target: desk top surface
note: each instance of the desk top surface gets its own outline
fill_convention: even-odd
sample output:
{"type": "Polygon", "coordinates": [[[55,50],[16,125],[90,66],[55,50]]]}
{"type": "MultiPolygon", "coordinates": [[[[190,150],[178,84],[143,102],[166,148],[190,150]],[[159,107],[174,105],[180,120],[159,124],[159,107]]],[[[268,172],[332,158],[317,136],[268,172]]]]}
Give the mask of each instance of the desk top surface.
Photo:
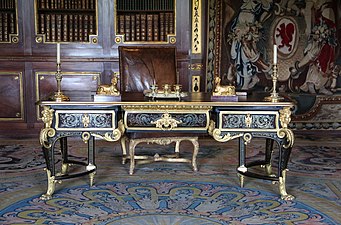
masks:
{"type": "Polygon", "coordinates": [[[204,93],[188,93],[188,96],[181,98],[181,100],[175,99],[154,99],[146,97],[141,93],[124,93],[119,97],[112,98],[107,100],[99,101],[94,101],[93,96],[85,95],[79,95],[80,97],[71,98],[71,101],[55,102],[57,101],[41,101],[37,102],[38,105],[43,106],[47,106],[58,105],[63,106],[74,105],[113,106],[123,106],[146,105],[176,105],[180,106],[184,105],[203,106],[216,106],[214,107],[223,106],[292,106],[295,104],[287,99],[282,100],[278,102],[273,102],[264,100],[264,98],[270,95],[269,93],[256,93],[245,95],[241,95],[236,98],[232,97],[222,98],[216,98],[213,100],[210,93],[204,93]]]}

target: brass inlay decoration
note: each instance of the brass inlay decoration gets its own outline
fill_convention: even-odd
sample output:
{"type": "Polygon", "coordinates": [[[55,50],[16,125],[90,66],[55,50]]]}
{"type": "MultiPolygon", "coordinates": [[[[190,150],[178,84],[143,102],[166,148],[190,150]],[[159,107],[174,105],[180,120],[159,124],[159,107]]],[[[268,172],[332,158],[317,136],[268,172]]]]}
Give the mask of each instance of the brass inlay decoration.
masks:
{"type": "Polygon", "coordinates": [[[192,34],[191,53],[194,54],[201,54],[202,52],[201,40],[202,40],[202,15],[202,0],[192,0],[192,34]]]}
{"type": "Polygon", "coordinates": [[[57,110],[55,113],[55,129],[65,131],[77,131],[81,130],[92,131],[103,131],[115,129],[115,122],[116,114],[114,110],[57,110]],[[92,121],[97,121],[95,126],[92,121]],[[79,123],[83,125],[84,126],[79,126],[79,123]]]}
{"type": "Polygon", "coordinates": [[[85,113],[82,117],[82,122],[84,127],[87,128],[88,127],[90,122],[90,118],[88,114],[85,113]]]}
{"type": "Polygon", "coordinates": [[[178,121],[172,118],[172,116],[168,113],[164,113],[160,119],[159,119],[150,123],[155,124],[156,128],[160,128],[162,130],[171,130],[176,127],[177,127],[177,125],[182,123],[182,121],[178,121]]]}
{"type": "Polygon", "coordinates": [[[275,111],[243,111],[245,112],[239,111],[222,111],[219,115],[219,121],[222,121],[218,124],[218,128],[222,131],[238,131],[251,132],[255,131],[262,132],[276,132],[280,129],[279,120],[279,113],[275,111]],[[252,122],[249,122],[250,118],[252,118],[252,122]]]}
{"type": "Polygon", "coordinates": [[[41,129],[40,134],[40,143],[43,147],[48,148],[52,147],[51,146],[51,145],[48,141],[48,137],[52,137],[55,136],[56,132],[55,129],[54,129],[51,127],[54,115],[54,110],[49,107],[50,106],[43,106],[42,116],[42,120],[44,124],[44,128],[41,129]]]}
{"type": "Polygon", "coordinates": [[[158,110],[168,110],[166,111],[174,110],[174,112],[182,112],[186,113],[186,110],[188,110],[188,112],[204,112],[208,111],[212,109],[212,106],[198,105],[182,105],[170,104],[164,105],[158,104],[154,105],[144,104],[138,105],[122,105],[122,108],[127,112],[140,112],[140,110],[145,111],[143,110],[147,110],[151,112],[154,112],[158,110]]]}
{"type": "Polygon", "coordinates": [[[199,71],[203,69],[203,64],[199,63],[193,63],[188,66],[190,70],[197,71],[199,71]]]}
{"type": "Polygon", "coordinates": [[[245,123],[247,128],[250,128],[252,123],[252,116],[248,113],[247,115],[246,113],[245,119],[245,123]]]}
{"type": "Polygon", "coordinates": [[[202,106],[192,107],[188,105],[135,105],[137,106],[131,105],[127,106],[122,106],[125,112],[124,115],[124,124],[126,129],[133,130],[141,130],[145,131],[148,130],[167,129],[187,131],[195,129],[196,130],[207,130],[209,123],[209,109],[212,107],[202,106]],[[150,126],[154,124],[150,123],[152,122],[158,125],[156,126],[150,126]],[[164,126],[169,126],[168,128],[164,126]]]}
{"type": "Polygon", "coordinates": [[[192,76],[192,92],[200,92],[200,76],[198,75],[194,75],[196,76],[192,76]]]}

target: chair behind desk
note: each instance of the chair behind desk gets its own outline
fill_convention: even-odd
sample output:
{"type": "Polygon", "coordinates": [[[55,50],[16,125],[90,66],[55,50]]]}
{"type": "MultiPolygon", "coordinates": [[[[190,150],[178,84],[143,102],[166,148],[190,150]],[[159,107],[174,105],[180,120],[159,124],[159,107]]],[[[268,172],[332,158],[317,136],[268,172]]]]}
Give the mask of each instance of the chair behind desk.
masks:
{"type": "MultiPolygon", "coordinates": [[[[145,90],[149,90],[152,84],[156,84],[160,86],[167,84],[171,85],[178,84],[179,80],[177,76],[176,49],[175,47],[146,46],[119,46],[120,87],[120,92],[142,92],[145,90]]],[[[122,137],[121,142],[123,156],[122,163],[125,164],[126,159],[130,158],[130,169],[129,173],[133,174],[135,163],[135,159],[144,160],[144,162],[160,161],[177,162],[186,162],[191,163],[194,171],[197,171],[196,158],[198,151],[198,137],[185,136],[168,132],[159,131],[157,136],[151,135],[151,133],[127,133],[122,137]],[[175,143],[175,154],[163,157],[158,155],[157,153],[153,156],[135,156],[135,146],[141,143],[154,143],[164,145],[172,143],[175,143]],[[193,145],[193,154],[191,159],[186,159],[179,157],[179,147],[181,141],[190,141],[193,145]],[[127,146],[129,150],[129,156],[127,156],[127,146]]]]}
{"type": "Polygon", "coordinates": [[[151,85],[155,83],[159,85],[168,84],[177,84],[178,82],[176,63],[176,47],[164,47],[142,46],[119,46],[119,62],[121,81],[121,92],[142,92],[149,89],[151,85]]]}

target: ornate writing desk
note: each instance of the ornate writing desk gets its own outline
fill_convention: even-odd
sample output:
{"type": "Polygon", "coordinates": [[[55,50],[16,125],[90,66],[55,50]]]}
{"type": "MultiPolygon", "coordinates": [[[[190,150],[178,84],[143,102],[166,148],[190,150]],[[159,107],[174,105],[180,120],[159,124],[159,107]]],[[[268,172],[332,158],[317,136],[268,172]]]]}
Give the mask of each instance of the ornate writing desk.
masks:
{"type": "MultiPolygon", "coordinates": [[[[291,111],[294,105],[290,102],[265,102],[262,95],[242,96],[236,101],[231,102],[217,101],[211,101],[210,95],[205,93],[193,93],[179,101],[175,100],[159,100],[153,101],[145,98],[142,93],[125,93],[118,101],[104,102],[84,101],[58,102],[44,101],[37,103],[43,108],[42,119],[44,126],[40,134],[40,140],[46,161],[48,181],[47,191],[42,198],[50,198],[55,190],[55,183],[60,180],[90,173],[90,184],[92,184],[94,175],[96,170],[94,148],[94,139],[98,138],[110,141],[116,141],[120,139],[124,132],[149,132],[154,131],[174,133],[178,132],[195,133],[209,133],[216,141],[223,142],[239,138],[239,165],[237,169],[242,186],[245,176],[271,180],[279,183],[279,190],[282,198],[289,200],[294,198],[286,192],[285,182],[287,166],[294,140],[294,136],[288,125],[290,121],[291,111]],[[80,137],[84,142],[88,143],[88,163],[75,162],[68,159],[67,140],[70,136],[80,137]],[[265,159],[246,163],[246,146],[254,137],[266,139],[265,159]],[[60,173],[56,173],[55,164],[55,143],[60,139],[62,156],[62,167],[60,173]],[[279,154],[276,173],[272,173],[272,154],[274,150],[273,145],[275,141],[278,145],[279,154]],[[75,174],[68,174],[67,168],[70,163],[85,165],[85,171],[75,174]],[[259,174],[250,169],[255,166],[265,167],[263,173],[259,174]]],[[[194,150],[192,162],[193,169],[196,170],[194,150]]],[[[134,161],[130,160],[130,174],[134,168],[134,161]]],[[[130,158],[134,158],[134,153],[130,151],[130,158]]]]}

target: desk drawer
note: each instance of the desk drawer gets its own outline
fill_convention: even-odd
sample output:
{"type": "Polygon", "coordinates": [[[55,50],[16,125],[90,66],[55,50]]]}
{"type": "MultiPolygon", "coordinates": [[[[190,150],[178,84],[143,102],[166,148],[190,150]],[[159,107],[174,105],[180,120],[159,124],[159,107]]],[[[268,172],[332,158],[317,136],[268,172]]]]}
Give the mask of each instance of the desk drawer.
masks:
{"type": "Polygon", "coordinates": [[[218,122],[217,127],[222,131],[232,131],[230,130],[236,131],[240,130],[241,131],[271,131],[271,130],[275,131],[279,129],[279,113],[276,111],[246,111],[242,112],[236,111],[219,111],[218,122]]]}
{"type": "Polygon", "coordinates": [[[116,112],[113,110],[106,111],[102,110],[56,110],[55,117],[56,115],[55,130],[66,130],[70,131],[74,130],[74,131],[78,130],[85,131],[92,131],[97,130],[95,131],[106,130],[111,130],[116,128],[116,112]]]}
{"type": "Polygon", "coordinates": [[[129,110],[125,109],[124,114],[124,122],[126,130],[144,130],[157,131],[161,130],[170,131],[207,131],[209,124],[209,109],[193,109],[189,110],[183,109],[153,110],[139,109],[141,110],[129,110]]]}

